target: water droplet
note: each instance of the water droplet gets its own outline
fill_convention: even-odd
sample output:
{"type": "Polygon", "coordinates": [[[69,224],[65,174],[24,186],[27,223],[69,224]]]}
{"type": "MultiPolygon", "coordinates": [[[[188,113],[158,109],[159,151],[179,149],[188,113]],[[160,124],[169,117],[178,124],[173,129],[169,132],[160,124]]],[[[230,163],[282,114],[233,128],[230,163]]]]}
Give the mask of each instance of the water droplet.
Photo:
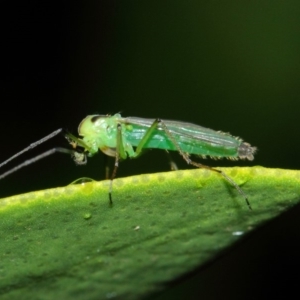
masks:
{"type": "Polygon", "coordinates": [[[93,216],[92,215],[91,213],[86,213],[83,215],[84,219],[88,220],[89,219],[93,216]]]}
{"type": "Polygon", "coordinates": [[[82,178],[77,179],[69,184],[70,185],[79,184],[84,185],[84,184],[89,182],[93,182],[97,181],[91,178],[86,177],[82,177],[82,178]]]}
{"type": "Polygon", "coordinates": [[[242,231],[236,231],[231,234],[235,236],[240,236],[244,234],[244,232],[242,231]]]}

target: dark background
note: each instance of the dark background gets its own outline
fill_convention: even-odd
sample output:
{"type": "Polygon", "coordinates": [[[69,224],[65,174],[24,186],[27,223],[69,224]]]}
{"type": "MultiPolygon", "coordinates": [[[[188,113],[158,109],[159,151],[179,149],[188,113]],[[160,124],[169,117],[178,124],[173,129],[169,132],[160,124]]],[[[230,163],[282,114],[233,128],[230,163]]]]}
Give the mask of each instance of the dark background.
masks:
{"type": "MultiPolygon", "coordinates": [[[[267,167],[300,169],[298,127],[300,99],[299,70],[300,64],[299,1],[273,1],[80,1],[74,2],[32,1],[12,2],[1,7],[1,73],[0,90],[1,112],[1,139],[0,161],[4,160],[31,143],[63,126],[76,134],[78,124],[88,114],[113,114],[119,112],[124,116],[136,116],[148,118],[176,119],[231,133],[259,148],[254,163],[245,162],[205,161],[210,165],[261,165],[267,167]]],[[[90,159],[87,167],[76,167],[70,158],[61,154],[56,154],[1,181],[1,197],[33,190],[66,185],[76,179],[85,176],[101,180],[104,176],[102,154],[90,159]]],[[[122,162],[118,176],[165,171],[169,168],[165,154],[161,151],[151,151],[139,159],[122,162]]],[[[63,137],[58,137],[19,159],[16,163],[56,146],[68,147],[63,137]]],[[[187,167],[175,154],[174,158],[181,168],[187,167]]]]}

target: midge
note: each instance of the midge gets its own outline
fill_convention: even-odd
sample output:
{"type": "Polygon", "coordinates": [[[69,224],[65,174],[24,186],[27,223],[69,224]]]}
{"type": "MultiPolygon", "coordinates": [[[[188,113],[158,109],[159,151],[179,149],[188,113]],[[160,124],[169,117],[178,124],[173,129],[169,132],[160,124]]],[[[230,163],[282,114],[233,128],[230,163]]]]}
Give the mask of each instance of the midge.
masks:
{"type": "Polygon", "coordinates": [[[22,168],[54,153],[59,152],[71,154],[76,164],[81,165],[86,164],[87,160],[87,156],[91,157],[100,150],[104,153],[109,156],[115,157],[114,169],[112,173],[109,194],[110,203],[112,203],[112,182],[115,177],[120,160],[139,157],[144,149],[149,148],[155,148],[174,151],[178,152],[188,164],[196,167],[208,169],[221,174],[244,198],[250,210],[251,207],[246,195],[236,183],[222,171],[199,163],[191,160],[190,155],[193,154],[204,158],[208,156],[212,158],[227,158],[233,160],[244,159],[253,160],[256,148],[238,138],[226,133],[220,132],[193,124],[177,121],[132,117],[122,118],[120,114],[111,115],[89,115],[81,122],[78,129],[78,133],[81,138],[78,138],[62,129],[57,130],[41,139],[19,152],[0,164],[0,168],[22,154],[32,149],[57,135],[63,133],[73,149],[58,148],[54,148],[43,153],[31,159],[25,161],[21,164],[0,175],[0,180],[22,168]]]}

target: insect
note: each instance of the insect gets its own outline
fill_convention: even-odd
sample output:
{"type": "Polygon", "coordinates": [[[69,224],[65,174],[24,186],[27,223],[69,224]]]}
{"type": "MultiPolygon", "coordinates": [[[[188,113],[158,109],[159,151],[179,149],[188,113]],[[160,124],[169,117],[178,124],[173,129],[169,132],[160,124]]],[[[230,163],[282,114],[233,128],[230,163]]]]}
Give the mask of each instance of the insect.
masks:
{"type": "Polygon", "coordinates": [[[191,160],[190,156],[191,154],[199,156],[203,158],[207,157],[216,158],[227,158],[232,160],[245,159],[252,161],[257,148],[230,134],[217,131],[194,124],[177,121],[131,117],[122,118],[120,114],[114,115],[88,115],[79,125],[78,130],[79,138],[61,128],[48,135],[27,147],[0,164],[0,168],[22,154],[34,148],[61,133],[63,133],[73,149],[57,148],[51,149],[31,159],[25,161],[19,165],[0,175],[0,180],[22,168],[50,155],[57,152],[71,154],[76,164],[81,165],[86,164],[88,157],[92,157],[100,150],[105,154],[115,158],[114,168],[111,177],[109,192],[109,200],[112,205],[112,182],[116,175],[117,169],[119,165],[119,161],[128,158],[136,158],[140,156],[144,149],[151,148],[155,148],[173,151],[177,151],[188,164],[196,167],[208,169],[221,174],[244,198],[250,210],[251,207],[247,197],[241,188],[229,177],[222,171],[191,160]]]}

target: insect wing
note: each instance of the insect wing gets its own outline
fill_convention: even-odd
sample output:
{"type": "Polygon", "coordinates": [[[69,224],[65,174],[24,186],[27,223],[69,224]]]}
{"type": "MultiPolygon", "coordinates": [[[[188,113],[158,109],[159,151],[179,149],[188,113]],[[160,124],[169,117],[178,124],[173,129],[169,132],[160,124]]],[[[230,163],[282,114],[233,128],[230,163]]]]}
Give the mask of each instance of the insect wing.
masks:
{"type": "MultiPolygon", "coordinates": [[[[238,139],[226,133],[214,131],[214,130],[200,126],[195,124],[177,121],[169,120],[162,120],[167,127],[170,132],[179,143],[190,144],[194,144],[198,142],[205,143],[211,145],[232,147],[236,147],[241,143],[238,139]]],[[[136,125],[140,127],[135,127],[134,131],[132,134],[133,138],[140,140],[143,136],[148,128],[152,125],[155,119],[149,119],[133,117],[129,117],[121,120],[126,124],[136,125]]],[[[168,138],[164,132],[164,129],[160,123],[158,126],[158,132],[156,132],[156,135],[161,135],[161,138],[168,138]]],[[[153,139],[158,139],[158,136],[154,136],[153,139]]]]}

